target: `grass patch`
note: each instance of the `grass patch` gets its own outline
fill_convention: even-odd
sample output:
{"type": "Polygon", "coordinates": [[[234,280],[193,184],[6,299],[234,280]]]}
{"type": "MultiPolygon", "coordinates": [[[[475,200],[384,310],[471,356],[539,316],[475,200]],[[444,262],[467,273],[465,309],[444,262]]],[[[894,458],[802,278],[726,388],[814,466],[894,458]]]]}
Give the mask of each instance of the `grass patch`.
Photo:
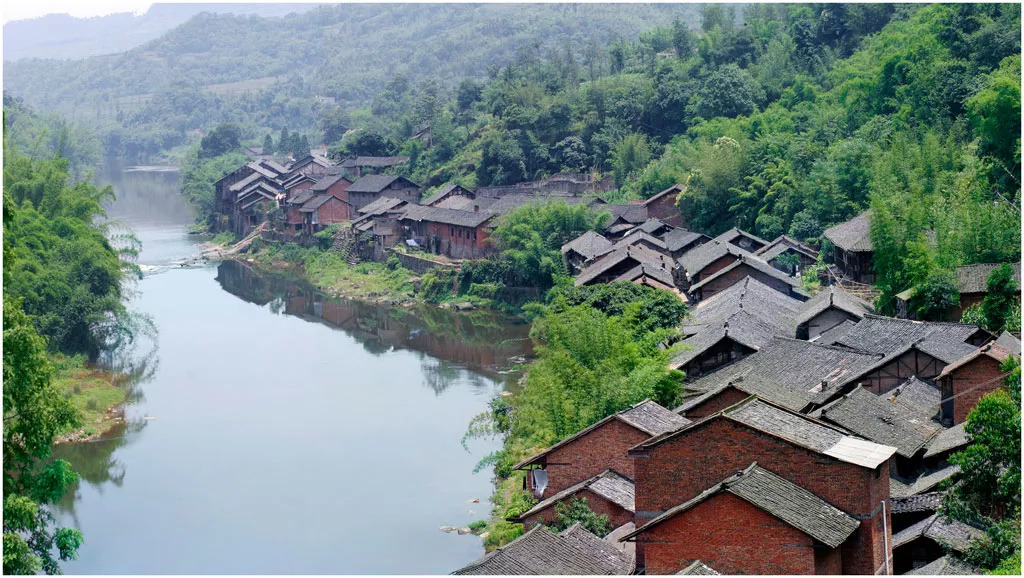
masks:
{"type": "Polygon", "coordinates": [[[233,233],[228,231],[224,231],[212,237],[209,242],[212,244],[217,245],[233,244],[235,242],[236,238],[233,233]]]}
{"type": "MultiPolygon", "coordinates": [[[[59,386],[78,413],[81,419],[81,427],[85,428],[85,435],[92,435],[107,414],[107,410],[124,402],[126,397],[125,389],[120,387],[117,375],[87,367],[84,356],[72,356],[55,355],[50,358],[54,368],[54,382],[59,386]]],[[[65,434],[74,431],[74,427],[60,433],[65,434]]]]}
{"type": "Polygon", "coordinates": [[[303,266],[305,273],[305,277],[319,289],[343,296],[354,298],[385,298],[397,300],[404,300],[414,297],[414,287],[411,280],[416,276],[413,272],[401,267],[390,268],[385,264],[369,262],[359,263],[354,266],[350,265],[335,252],[313,248],[304,248],[292,243],[267,245],[262,246],[255,256],[256,261],[268,265],[277,262],[285,262],[303,266]]]}

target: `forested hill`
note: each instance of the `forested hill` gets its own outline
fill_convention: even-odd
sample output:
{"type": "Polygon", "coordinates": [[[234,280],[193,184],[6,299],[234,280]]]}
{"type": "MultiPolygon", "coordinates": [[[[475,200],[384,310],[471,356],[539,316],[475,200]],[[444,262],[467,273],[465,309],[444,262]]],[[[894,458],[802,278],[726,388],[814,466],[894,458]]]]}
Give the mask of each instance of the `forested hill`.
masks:
{"type": "Polygon", "coordinates": [[[350,4],[323,6],[309,12],[274,18],[202,13],[154,41],[124,53],[72,61],[28,59],[4,63],[4,89],[38,110],[59,112],[75,120],[89,121],[99,127],[110,149],[131,155],[153,153],[184,142],[188,131],[210,128],[211,123],[230,120],[270,127],[311,128],[326,99],[347,107],[368,103],[394,77],[401,74],[413,83],[432,77],[452,86],[465,76],[481,77],[527,53],[539,59],[567,47],[591,67],[604,65],[607,43],[617,38],[633,39],[641,32],[677,18],[696,23],[699,9],[696,5],[448,5],[350,4]]]}
{"type": "Polygon", "coordinates": [[[9,22],[3,25],[3,50],[5,60],[13,61],[27,57],[70,59],[81,59],[90,56],[123,52],[155,39],[201,12],[281,16],[294,12],[301,12],[314,8],[313,4],[211,4],[155,3],[143,14],[136,15],[128,12],[85,18],[79,18],[64,14],[50,14],[42,17],[9,22]]]}

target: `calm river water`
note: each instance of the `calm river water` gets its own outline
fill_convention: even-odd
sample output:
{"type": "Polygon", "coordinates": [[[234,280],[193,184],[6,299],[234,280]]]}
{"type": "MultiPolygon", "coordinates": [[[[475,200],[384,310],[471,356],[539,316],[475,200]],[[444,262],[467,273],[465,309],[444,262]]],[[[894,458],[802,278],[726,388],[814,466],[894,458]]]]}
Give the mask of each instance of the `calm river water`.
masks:
{"type": "Polygon", "coordinates": [[[85,539],[79,559],[62,566],[70,574],[379,573],[448,573],[484,553],[478,536],[442,533],[440,525],[460,526],[488,516],[489,472],[472,473],[475,462],[497,448],[497,442],[473,441],[466,451],[459,442],[470,417],[484,410],[492,395],[515,381],[513,358],[528,352],[527,326],[491,314],[456,314],[432,308],[395,308],[326,299],[301,282],[257,274],[243,263],[227,262],[200,268],[166,267],[195,251],[195,241],[184,232],[192,217],[177,193],[177,173],[136,172],[101,175],[98,180],[112,184],[119,197],[108,215],[129,224],[144,244],[139,263],[158,267],[137,284],[131,308],[151,317],[159,333],[154,340],[141,340],[131,359],[141,375],[124,425],[101,441],[57,448],[57,454],[70,460],[83,479],[56,512],[60,522],[80,528],[85,539]]]}

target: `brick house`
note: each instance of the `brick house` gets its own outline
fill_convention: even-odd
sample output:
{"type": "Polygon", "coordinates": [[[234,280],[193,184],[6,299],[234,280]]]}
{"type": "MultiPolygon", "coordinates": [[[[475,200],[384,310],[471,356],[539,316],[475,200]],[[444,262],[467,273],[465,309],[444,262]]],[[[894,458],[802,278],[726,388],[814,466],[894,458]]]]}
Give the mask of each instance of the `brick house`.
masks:
{"type": "Polygon", "coordinates": [[[678,259],[687,252],[698,247],[711,240],[707,235],[680,228],[675,228],[661,235],[662,240],[666,242],[666,248],[673,259],[678,259]]]}
{"type": "Polygon", "coordinates": [[[629,574],[633,566],[631,557],[606,540],[598,537],[584,529],[577,523],[557,535],[544,525],[537,525],[515,540],[490,552],[451,574],[457,575],[622,575],[629,574]]]}
{"type": "MultiPolygon", "coordinates": [[[[467,200],[475,200],[477,195],[473,192],[457,184],[446,184],[428,197],[422,200],[421,204],[425,206],[438,206],[439,203],[451,197],[460,197],[467,200]]],[[[455,207],[446,207],[450,209],[455,207]]]]}
{"type": "Polygon", "coordinates": [[[941,412],[942,420],[948,423],[959,424],[964,422],[968,413],[974,408],[983,396],[1004,387],[1003,380],[1005,373],[1001,368],[1003,362],[1011,356],[1010,352],[994,343],[990,343],[971,352],[962,358],[946,366],[937,377],[942,393],[941,412]]]}
{"type": "Polygon", "coordinates": [[[421,191],[419,186],[405,178],[395,175],[378,175],[374,174],[363,176],[348,186],[349,201],[352,207],[357,210],[367,205],[383,195],[404,200],[410,203],[418,203],[421,191]]]}
{"type": "Polygon", "coordinates": [[[309,186],[291,191],[284,203],[286,229],[293,235],[299,235],[303,232],[306,216],[301,210],[304,204],[312,199],[317,194],[309,190],[309,186]]]}
{"type": "Polygon", "coordinates": [[[468,259],[485,257],[494,250],[489,242],[489,224],[495,215],[489,212],[466,211],[425,206],[416,204],[409,204],[397,221],[401,238],[414,240],[418,245],[433,253],[459,259],[468,259]]]}
{"type": "Polygon", "coordinates": [[[769,245],[768,241],[746,231],[734,227],[726,231],[715,237],[715,239],[721,242],[729,243],[751,253],[755,253],[760,250],[769,245]]]}
{"type": "Polygon", "coordinates": [[[642,275],[656,280],[662,285],[674,289],[680,281],[681,271],[677,269],[671,258],[642,244],[627,244],[599,257],[584,268],[574,282],[575,286],[606,283],[623,280],[632,281],[642,275]]]}
{"type": "Polygon", "coordinates": [[[683,217],[677,205],[677,200],[682,193],[686,191],[686,186],[681,184],[677,184],[660,192],[645,200],[642,204],[646,209],[648,218],[655,218],[674,227],[683,227],[683,217]]]}
{"type": "Polygon", "coordinates": [[[525,487],[538,498],[543,499],[610,469],[632,480],[633,460],[627,457],[627,449],[653,436],[689,423],[690,421],[647,399],[627,409],[607,417],[516,465],[513,469],[528,470],[525,487]]]}
{"type": "Polygon", "coordinates": [[[349,204],[334,196],[327,194],[317,194],[304,203],[299,210],[303,217],[303,232],[309,235],[319,232],[330,225],[349,221],[349,204]]]}
{"type": "Polygon", "coordinates": [[[571,273],[578,273],[584,266],[588,262],[611,251],[614,244],[596,231],[586,231],[578,237],[564,244],[561,248],[562,255],[568,269],[571,273]]]}
{"type": "Polygon", "coordinates": [[[737,259],[723,267],[713,274],[706,275],[707,267],[702,274],[702,280],[690,286],[688,292],[692,301],[700,301],[724,290],[741,281],[748,276],[756,279],[763,284],[802,302],[808,300],[810,296],[801,288],[800,280],[790,276],[769,265],[755,256],[740,255],[737,259]]]}
{"type": "MultiPolygon", "coordinates": [[[[950,314],[950,321],[959,321],[962,317],[963,311],[973,305],[980,304],[987,294],[987,281],[990,274],[1003,264],[977,264],[959,267],[956,271],[956,280],[960,298],[959,306],[953,308],[950,314]]],[[[1010,264],[1014,271],[1013,277],[1020,289],[1021,279],[1021,267],[1019,262],[1010,264]]]]}
{"type": "Polygon", "coordinates": [[[698,283],[711,276],[745,256],[754,257],[752,253],[730,243],[715,239],[711,239],[696,246],[682,254],[677,260],[685,272],[687,286],[698,283]]]}
{"type": "Polygon", "coordinates": [[[584,500],[592,511],[599,515],[607,515],[612,529],[634,522],[634,484],[631,480],[612,470],[606,470],[601,473],[558,492],[543,500],[522,514],[508,521],[523,523],[526,530],[536,524],[551,524],[557,521],[556,505],[577,498],[584,500]]]}
{"type": "Polygon", "coordinates": [[[873,269],[873,245],[870,233],[871,226],[870,221],[871,211],[866,211],[852,219],[824,230],[823,236],[832,243],[834,263],[843,275],[858,283],[874,283],[875,277],[873,269]]]}
{"type": "MultiPolygon", "coordinates": [[[[821,565],[831,573],[868,574],[881,573],[891,556],[887,547],[890,522],[887,504],[889,497],[889,459],[897,449],[851,437],[821,422],[753,397],[701,420],[647,440],[627,451],[634,460],[636,524],[643,524],[687,503],[753,462],[860,521],[858,527],[839,547],[836,559],[823,560],[821,565]]],[[[730,509],[730,532],[712,534],[718,542],[707,543],[698,558],[724,572],[758,573],[760,542],[743,534],[745,526],[756,527],[769,519],[753,516],[753,511],[730,502],[716,502],[730,509]],[[744,549],[747,555],[733,554],[744,549]]],[[[655,569],[667,571],[673,566],[664,559],[670,547],[637,535],[637,567],[644,567],[647,547],[653,548],[655,569]]],[[[801,571],[820,568],[804,559],[801,571]]],[[[780,525],[774,524],[770,536],[780,525]]]]}
{"type": "Polygon", "coordinates": [[[340,201],[342,205],[337,205],[335,211],[336,214],[334,223],[349,220],[354,220],[358,215],[353,209],[349,200],[348,189],[353,183],[339,174],[337,175],[325,175],[312,185],[309,190],[318,195],[328,195],[340,201]]]}
{"type": "Polygon", "coordinates": [[[858,519],[811,492],[755,463],[725,478],[686,501],[669,509],[622,539],[644,542],[644,571],[648,574],[675,574],[699,560],[726,574],[840,574],[843,570],[844,546],[862,525],[858,519]]]}
{"type": "Polygon", "coordinates": [[[818,294],[804,303],[800,311],[793,320],[796,326],[796,337],[800,339],[814,339],[823,333],[840,325],[849,320],[855,323],[861,320],[865,314],[873,313],[874,309],[869,303],[847,292],[836,286],[832,285],[822,289],[818,294]]]}

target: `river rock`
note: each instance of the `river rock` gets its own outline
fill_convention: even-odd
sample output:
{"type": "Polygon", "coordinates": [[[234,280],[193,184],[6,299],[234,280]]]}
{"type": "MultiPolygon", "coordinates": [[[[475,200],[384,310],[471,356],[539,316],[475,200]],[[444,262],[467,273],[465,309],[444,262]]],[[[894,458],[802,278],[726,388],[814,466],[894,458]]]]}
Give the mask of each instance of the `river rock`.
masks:
{"type": "Polygon", "coordinates": [[[461,302],[463,303],[458,303],[454,305],[455,309],[459,311],[468,311],[474,309],[474,305],[469,302],[461,302]]]}
{"type": "Polygon", "coordinates": [[[479,503],[481,499],[477,498],[473,498],[469,500],[468,499],[467,503],[479,503]]]}
{"type": "Polygon", "coordinates": [[[471,529],[467,527],[461,527],[456,530],[459,535],[463,535],[471,533],[471,529]]]}
{"type": "Polygon", "coordinates": [[[508,391],[501,391],[500,393],[499,391],[499,396],[504,397],[509,397],[513,395],[513,393],[508,391]]]}
{"type": "Polygon", "coordinates": [[[456,530],[456,528],[451,526],[441,526],[440,529],[441,531],[446,533],[450,533],[456,530]]]}

